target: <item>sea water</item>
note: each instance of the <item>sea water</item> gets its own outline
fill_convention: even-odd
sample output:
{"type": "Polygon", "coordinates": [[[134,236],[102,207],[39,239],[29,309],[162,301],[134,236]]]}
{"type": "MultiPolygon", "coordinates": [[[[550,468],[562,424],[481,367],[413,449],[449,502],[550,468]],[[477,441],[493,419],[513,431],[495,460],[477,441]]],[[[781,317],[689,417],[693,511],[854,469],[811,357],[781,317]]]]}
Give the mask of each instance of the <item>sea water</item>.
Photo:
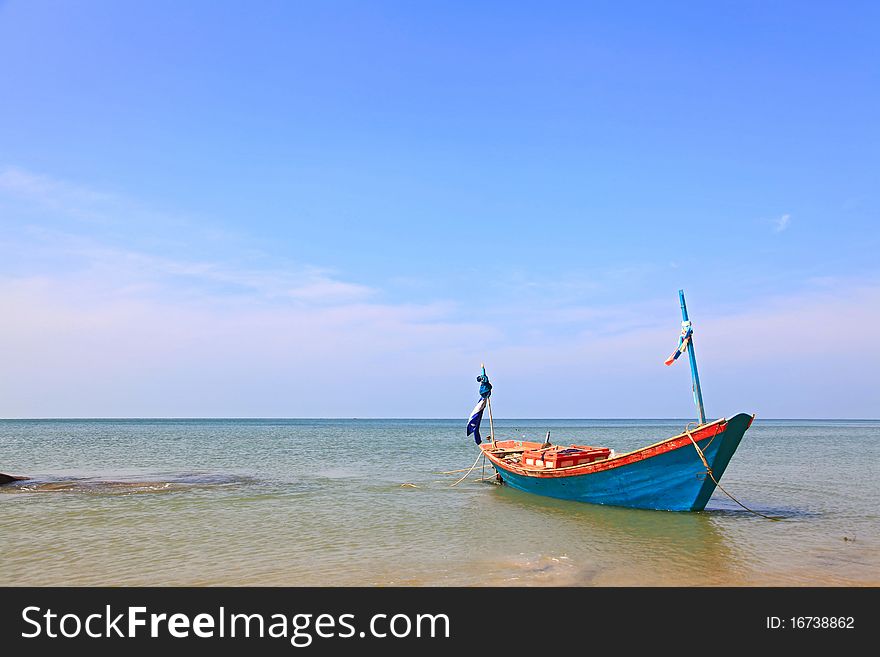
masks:
{"type": "MultiPolygon", "coordinates": [[[[473,585],[880,585],[880,421],[755,420],[724,475],[721,484],[747,506],[783,520],[772,522],[747,512],[717,490],[704,513],[680,513],[605,507],[539,497],[478,480],[493,474],[479,464],[459,485],[451,485],[465,473],[439,474],[471,466],[478,453],[461,420],[215,420],[0,420],[0,472],[31,476],[30,480],[0,487],[0,581],[5,585],[338,585],[378,586],[473,585]]],[[[499,438],[542,440],[549,429],[554,442],[609,446],[621,453],[680,433],[687,420],[500,420],[495,423],[499,438]]]]}

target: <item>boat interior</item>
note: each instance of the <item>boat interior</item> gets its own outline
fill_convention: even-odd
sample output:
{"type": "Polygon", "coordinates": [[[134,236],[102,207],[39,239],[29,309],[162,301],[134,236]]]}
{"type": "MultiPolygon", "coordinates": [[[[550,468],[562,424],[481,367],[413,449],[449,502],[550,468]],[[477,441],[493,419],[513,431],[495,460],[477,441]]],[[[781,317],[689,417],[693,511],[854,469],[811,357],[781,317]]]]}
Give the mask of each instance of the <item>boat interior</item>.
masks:
{"type": "Polygon", "coordinates": [[[526,441],[506,440],[488,444],[483,447],[485,452],[505,462],[516,465],[524,469],[543,470],[573,467],[608,459],[614,456],[613,450],[603,447],[576,445],[564,446],[550,444],[548,440],[543,443],[526,441]]]}

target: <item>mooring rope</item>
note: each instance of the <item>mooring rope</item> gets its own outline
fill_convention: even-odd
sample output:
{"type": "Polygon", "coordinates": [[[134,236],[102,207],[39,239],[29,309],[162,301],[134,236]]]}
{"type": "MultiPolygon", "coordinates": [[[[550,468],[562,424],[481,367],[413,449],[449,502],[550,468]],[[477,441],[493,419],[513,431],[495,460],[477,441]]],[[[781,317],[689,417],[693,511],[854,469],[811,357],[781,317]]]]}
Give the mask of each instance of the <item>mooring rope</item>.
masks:
{"type": "Polygon", "coordinates": [[[459,469],[448,471],[433,472],[432,474],[449,475],[460,473],[469,470],[469,468],[462,468],[460,469],[459,469]]]}
{"type": "Polygon", "coordinates": [[[481,449],[477,457],[473,464],[462,477],[455,482],[449,487],[453,487],[455,486],[465,479],[476,466],[480,459],[484,454],[481,449]]]}
{"type": "MultiPolygon", "coordinates": [[[[689,428],[691,424],[697,424],[693,422],[686,424],[685,432],[691,441],[697,452],[706,470],[707,475],[712,479],[716,486],[732,500],[741,507],[747,511],[756,515],[772,521],[779,521],[783,518],[769,516],[751,509],[739,501],[722,486],[714,476],[714,474],[705,457],[703,450],[697,444],[690,432],[689,428]]],[[[714,440],[715,436],[711,439],[714,440]]]]}

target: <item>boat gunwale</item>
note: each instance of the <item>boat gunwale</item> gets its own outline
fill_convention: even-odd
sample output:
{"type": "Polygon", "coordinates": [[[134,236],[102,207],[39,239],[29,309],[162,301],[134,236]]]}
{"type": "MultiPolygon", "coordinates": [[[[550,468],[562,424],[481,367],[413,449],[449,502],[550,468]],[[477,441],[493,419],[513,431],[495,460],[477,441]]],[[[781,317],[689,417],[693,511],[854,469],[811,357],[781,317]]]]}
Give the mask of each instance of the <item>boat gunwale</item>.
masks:
{"type": "MultiPolygon", "coordinates": [[[[610,458],[585,464],[581,464],[562,467],[537,469],[526,468],[519,465],[505,462],[494,455],[489,449],[492,443],[487,443],[480,446],[481,450],[495,466],[512,473],[530,477],[550,478],[586,475],[613,469],[659,455],[653,454],[639,458],[635,457],[645,452],[666,446],[675,441],[686,440],[681,444],[667,447],[659,453],[665,453],[678,449],[691,443],[687,430],[671,437],[631,451],[616,455],[610,458]]],[[[716,437],[723,434],[729,421],[729,418],[720,418],[715,421],[700,425],[690,432],[696,442],[716,437]],[[714,425],[719,425],[714,433],[697,437],[696,433],[703,433],[714,425]]],[[[514,442],[532,442],[530,441],[510,441],[514,442]]]]}

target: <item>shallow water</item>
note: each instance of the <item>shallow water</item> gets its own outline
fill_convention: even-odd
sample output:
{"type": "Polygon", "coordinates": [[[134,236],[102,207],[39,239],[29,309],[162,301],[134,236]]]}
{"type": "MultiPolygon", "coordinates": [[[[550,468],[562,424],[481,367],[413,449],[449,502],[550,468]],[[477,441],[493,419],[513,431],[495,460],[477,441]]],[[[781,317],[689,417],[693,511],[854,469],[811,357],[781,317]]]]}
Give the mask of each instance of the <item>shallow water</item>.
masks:
{"type": "MultiPolygon", "coordinates": [[[[880,421],[760,421],[748,431],[721,483],[748,506],[785,519],[775,523],[750,515],[717,491],[704,513],[670,513],[606,507],[552,500],[473,480],[480,468],[455,488],[449,486],[460,475],[444,476],[437,472],[468,467],[478,454],[459,420],[0,420],[0,471],[31,476],[30,480],[0,487],[0,581],[9,585],[880,585],[880,476],[880,421]]],[[[499,420],[498,436],[541,440],[549,428],[555,442],[606,445],[623,452],[675,434],[683,428],[685,420],[499,420]]]]}

